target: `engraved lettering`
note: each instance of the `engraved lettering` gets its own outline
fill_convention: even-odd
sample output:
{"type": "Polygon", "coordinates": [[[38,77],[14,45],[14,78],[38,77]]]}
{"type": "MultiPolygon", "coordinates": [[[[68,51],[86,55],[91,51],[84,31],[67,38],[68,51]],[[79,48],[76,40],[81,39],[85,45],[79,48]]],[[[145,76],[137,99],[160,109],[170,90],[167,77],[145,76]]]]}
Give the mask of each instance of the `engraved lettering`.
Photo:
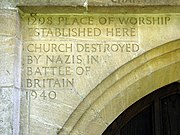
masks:
{"type": "MultiPolygon", "coordinates": [[[[26,20],[23,25],[25,32],[25,39],[23,53],[25,58],[23,60],[23,69],[25,78],[23,84],[24,87],[28,89],[38,90],[42,92],[40,93],[32,91],[32,98],[52,99],[56,99],[56,90],[64,89],[73,89],[76,85],[76,78],[86,78],[87,75],[93,75],[94,71],[94,67],[103,65],[105,61],[111,60],[111,57],[118,55],[129,53],[138,53],[141,49],[141,45],[139,39],[139,35],[141,35],[144,27],[155,28],[158,26],[166,27],[172,20],[170,15],[156,14],[158,15],[144,14],[126,14],[128,15],[120,14],[96,14],[92,16],[91,14],[75,15],[50,14],[46,15],[40,14],[31,14],[26,16],[26,20]],[[51,88],[54,91],[47,93],[51,88]]],[[[128,4],[138,2],[135,0],[112,0],[110,1],[116,4],[128,4]]]]}
{"type": "MultiPolygon", "coordinates": [[[[36,78],[34,79],[27,79],[27,88],[68,88],[73,87],[74,83],[74,78],[69,79],[65,78],[60,79],[56,78],[40,79],[36,79],[36,78]]],[[[84,73],[84,70],[83,71],[84,73]]]]}
{"type": "Polygon", "coordinates": [[[49,99],[53,100],[57,98],[57,93],[54,91],[44,91],[46,90],[41,91],[29,90],[31,91],[26,91],[26,97],[27,101],[29,99],[35,99],[40,98],[44,100],[48,98],[49,99]]]}

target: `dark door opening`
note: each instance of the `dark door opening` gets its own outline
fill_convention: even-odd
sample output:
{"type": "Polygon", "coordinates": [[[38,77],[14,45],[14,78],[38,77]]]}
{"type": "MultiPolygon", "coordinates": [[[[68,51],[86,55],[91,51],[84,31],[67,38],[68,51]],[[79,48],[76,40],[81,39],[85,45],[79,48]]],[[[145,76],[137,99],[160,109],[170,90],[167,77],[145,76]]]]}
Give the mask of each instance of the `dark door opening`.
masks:
{"type": "Polygon", "coordinates": [[[132,105],[121,114],[105,131],[102,135],[180,135],[180,83],[173,83],[159,89],[144,97],[132,105]]]}

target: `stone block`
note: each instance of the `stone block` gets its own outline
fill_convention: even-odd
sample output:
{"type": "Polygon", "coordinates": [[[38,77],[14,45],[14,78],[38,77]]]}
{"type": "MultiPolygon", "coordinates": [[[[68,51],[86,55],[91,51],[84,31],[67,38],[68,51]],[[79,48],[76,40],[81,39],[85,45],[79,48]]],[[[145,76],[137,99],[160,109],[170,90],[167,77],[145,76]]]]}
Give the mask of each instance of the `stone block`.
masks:
{"type": "Polygon", "coordinates": [[[19,0],[19,4],[17,5],[24,6],[41,6],[46,5],[51,6],[49,5],[58,6],[81,6],[86,5],[86,0],[67,0],[69,1],[65,0],[27,0],[29,1],[25,0],[19,0]]]}
{"type": "Polygon", "coordinates": [[[38,6],[47,5],[49,4],[49,0],[19,0],[19,1],[18,5],[21,6],[31,6],[29,5],[33,6],[31,5],[37,5],[35,6],[40,5],[38,6]]]}
{"type": "Polygon", "coordinates": [[[15,8],[18,0],[1,0],[0,4],[0,8],[3,9],[15,8]]]}
{"type": "Polygon", "coordinates": [[[0,135],[12,135],[12,126],[13,120],[12,122],[13,117],[12,119],[13,115],[13,99],[12,88],[0,88],[0,135]]]}
{"type": "Polygon", "coordinates": [[[20,34],[19,27],[18,19],[16,10],[12,9],[14,10],[5,9],[6,7],[7,6],[7,8],[13,8],[13,6],[9,5],[8,6],[8,2],[12,4],[11,1],[2,1],[1,5],[6,3],[7,5],[5,6],[3,5],[3,9],[0,10],[0,30],[1,28],[0,35],[0,86],[0,135],[7,135],[18,134],[19,130],[19,125],[18,127],[19,121],[19,103],[18,97],[19,99],[19,93],[18,95],[19,90],[16,91],[14,87],[15,82],[20,81],[20,77],[16,74],[15,73],[15,68],[17,71],[19,67],[17,63],[20,59],[17,59],[18,53],[19,52],[15,49],[22,50],[16,46],[18,46],[17,42],[20,34]]]}
{"type": "Polygon", "coordinates": [[[21,95],[21,128],[20,133],[22,134],[26,134],[30,133],[33,135],[37,135],[41,133],[41,134],[46,135],[56,134],[57,131],[62,128],[63,125],[69,117],[70,115],[77,106],[81,101],[80,97],[74,92],[72,91],[67,90],[65,91],[61,90],[52,92],[54,90],[37,90],[39,91],[31,90],[22,90],[21,95]],[[53,99],[54,94],[55,92],[57,97],[53,99]]]}
{"type": "MultiPolygon", "coordinates": [[[[0,64],[1,62],[0,71],[0,86],[10,86],[14,85],[15,70],[19,70],[18,69],[20,66],[21,65],[17,63],[21,60],[19,59],[17,59],[20,53],[21,52],[17,52],[21,50],[20,47],[20,42],[18,43],[20,33],[19,28],[19,24],[18,17],[16,11],[6,10],[0,10],[0,24],[1,28],[0,35],[0,64]],[[16,65],[18,64],[19,66],[16,65]]],[[[16,78],[16,83],[21,80],[16,78]]],[[[16,77],[21,78],[17,75],[16,73],[16,77]]]]}
{"type": "Polygon", "coordinates": [[[89,6],[143,6],[158,5],[180,5],[180,1],[178,0],[102,0],[104,1],[100,0],[89,0],[88,3],[89,6]]]}
{"type": "Polygon", "coordinates": [[[17,25],[17,15],[16,11],[0,10],[0,25],[1,27],[0,36],[17,36],[16,33],[18,29],[16,28],[18,28],[17,25]]]}
{"type": "Polygon", "coordinates": [[[87,4],[87,0],[67,0],[69,1],[65,0],[50,0],[50,3],[48,4],[53,5],[67,6],[86,6],[87,4]]]}
{"type": "Polygon", "coordinates": [[[14,51],[16,42],[16,39],[15,38],[7,37],[0,37],[0,65],[1,63],[0,70],[0,86],[11,86],[13,85],[14,77],[14,65],[15,55],[14,51]]]}
{"type": "Polygon", "coordinates": [[[13,87],[12,91],[13,95],[13,123],[12,121],[13,125],[13,135],[19,135],[20,125],[20,94],[21,90],[17,88],[13,87]]]}

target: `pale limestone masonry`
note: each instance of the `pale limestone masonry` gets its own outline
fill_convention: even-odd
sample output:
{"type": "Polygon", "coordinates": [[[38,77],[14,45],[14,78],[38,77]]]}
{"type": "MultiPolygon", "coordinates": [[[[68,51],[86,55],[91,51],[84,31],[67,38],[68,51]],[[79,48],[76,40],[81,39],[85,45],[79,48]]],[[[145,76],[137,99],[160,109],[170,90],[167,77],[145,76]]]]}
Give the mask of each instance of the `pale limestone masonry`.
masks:
{"type": "Polygon", "coordinates": [[[20,44],[20,39],[19,22],[18,13],[16,8],[13,7],[15,6],[13,2],[14,1],[8,1],[2,0],[0,4],[0,66],[0,118],[0,134],[3,135],[10,135],[14,134],[14,135],[19,133],[19,105],[20,105],[19,101],[20,95],[19,96],[20,90],[20,60],[19,53],[21,49],[20,44]]]}
{"type": "MultiPolygon", "coordinates": [[[[141,98],[159,88],[170,83],[180,80],[180,0],[0,0],[0,135],[97,135],[101,135],[111,122],[132,104],[141,98]],[[61,87],[52,87],[47,79],[61,78],[61,87]],[[44,66],[55,67],[60,67],[61,65],[68,67],[62,70],[48,71],[42,70],[44,66]],[[53,46],[49,52],[38,51],[37,47],[43,44],[53,46]],[[123,17],[132,19],[129,24],[120,25],[117,21],[123,17]],[[62,63],[46,63],[47,55],[55,57],[57,61],[62,63]],[[84,34],[77,32],[84,29],[88,31],[84,34]],[[71,49],[65,50],[64,46],[71,46],[71,49]],[[42,83],[44,78],[48,82],[42,83]],[[68,28],[71,29],[68,36],[68,28]],[[127,47],[122,49],[123,44],[127,47]],[[122,28],[125,28],[122,35],[122,28]],[[97,49],[98,44],[101,49],[97,49]],[[68,55],[71,63],[67,59],[68,55]],[[118,46],[121,46],[117,52],[118,46]],[[67,61],[63,63],[64,58],[67,61]],[[61,55],[63,58],[57,57],[61,55]],[[34,60],[30,60],[33,56],[34,60]],[[96,52],[93,48],[96,47],[96,52]],[[112,35],[112,29],[114,30],[112,35]],[[92,59],[89,59],[90,55],[92,59]],[[69,80],[63,80],[64,78],[69,80]]],[[[53,85],[60,85],[57,81],[53,85]]]]}
{"type": "Polygon", "coordinates": [[[134,6],[137,5],[135,6],[139,5],[137,6],[152,5],[176,5],[180,4],[180,1],[176,0],[88,0],[88,5],[93,6],[134,6]]]}

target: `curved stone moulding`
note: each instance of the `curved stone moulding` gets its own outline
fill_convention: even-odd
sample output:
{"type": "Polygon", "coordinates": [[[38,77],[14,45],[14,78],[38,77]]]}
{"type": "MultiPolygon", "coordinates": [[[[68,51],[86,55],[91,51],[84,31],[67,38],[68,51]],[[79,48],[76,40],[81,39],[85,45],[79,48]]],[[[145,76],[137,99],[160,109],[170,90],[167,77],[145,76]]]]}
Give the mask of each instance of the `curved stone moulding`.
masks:
{"type": "Polygon", "coordinates": [[[125,64],[110,75],[88,94],[87,96],[79,105],[71,115],[59,133],[61,135],[68,135],[66,134],[75,135],[95,135],[102,134],[105,129],[110,125],[113,120],[117,117],[126,109],[141,98],[161,87],[176,81],[180,80],[180,40],[176,40],[162,45],[147,52],[125,64]]]}

